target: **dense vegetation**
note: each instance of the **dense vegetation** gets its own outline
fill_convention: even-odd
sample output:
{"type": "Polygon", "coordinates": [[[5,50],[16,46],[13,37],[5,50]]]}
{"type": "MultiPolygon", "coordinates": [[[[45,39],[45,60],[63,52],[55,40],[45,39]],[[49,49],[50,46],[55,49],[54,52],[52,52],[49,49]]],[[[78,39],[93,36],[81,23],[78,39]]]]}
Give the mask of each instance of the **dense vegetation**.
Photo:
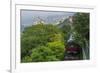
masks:
{"type": "Polygon", "coordinates": [[[90,23],[88,22],[90,21],[89,18],[89,13],[78,13],[74,15],[73,20],[74,29],[75,35],[74,33],[75,40],[83,49],[84,47],[84,50],[86,54],[86,58],[89,59],[89,36],[90,32],[88,31],[90,31],[89,26],[90,23]]]}
{"type": "MultiPolygon", "coordinates": [[[[77,42],[80,46],[86,48],[84,49],[89,49],[89,14],[87,13],[76,13],[73,17],[73,25],[74,29],[72,31],[70,25],[68,24],[70,24],[66,18],[66,20],[62,22],[57,25],[53,24],[47,24],[40,22],[35,25],[29,26],[31,27],[26,27],[22,33],[21,31],[21,62],[36,62],[53,61],[60,61],[64,59],[64,56],[65,46],[67,43],[68,38],[69,38],[71,32],[74,36],[75,42],[77,42]]],[[[88,54],[87,55],[89,58],[88,54]]]]}
{"type": "Polygon", "coordinates": [[[21,54],[22,62],[27,62],[36,61],[34,62],[43,61],[49,61],[62,60],[64,51],[64,44],[63,40],[64,41],[61,30],[58,28],[57,27],[57,26],[50,24],[46,24],[48,25],[41,23],[39,23],[39,24],[31,26],[32,27],[27,27],[24,32],[23,32],[21,36],[22,36],[21,41],[21,54]]]}

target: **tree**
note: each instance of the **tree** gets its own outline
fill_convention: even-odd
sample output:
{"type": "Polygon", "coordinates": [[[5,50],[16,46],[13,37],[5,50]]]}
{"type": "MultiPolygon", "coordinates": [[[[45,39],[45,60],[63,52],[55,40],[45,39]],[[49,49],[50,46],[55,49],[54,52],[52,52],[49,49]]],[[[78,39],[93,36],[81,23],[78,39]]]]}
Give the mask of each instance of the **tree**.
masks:
{"type": "Polygon", "coordinates": [[[56,61],[63,60],[64,54],[63,56],[64,52],[64,44],[61,42],[57,42],[59,41],[55,42],[46,43],[48,44],[45,46],[39,46],[33,49],[32,50],[31,59],[32,57],[32,62],[38,62],[51,61],[56,61]]]}
{"type": "Polygon", "coordinates": [[[71,29],[70,24],[71,24],[68,18],[66,18],[66,19],[58,24],[58,26],[62,32],[64,37],[64,42],[66,43],[69,38],[71,31],[71,29]]]}
{"type": "Polygon", "coordinates": [[[73,24],[74,30],[75,34],[74,32],[75,41],[79,44],[80,44],[82,48],[84,48],[86,55],[87,55],[87,59],[89,59],[89,13],[76,13],[73,17],[73,24]]]}
{"type": "Polygon", "coordinates": [[[73,18],[73,24],[75,31],[82,35],[86,40],[89,40],[89,13],[76,13],[73,18]]]}
{"type": "Polygon", "coordinates": [[[63,60],[64,56],[64,49],[65,51],[64,47],[65,49],[64,42],[58,41],[53,41],[55,42],[51,42],[46,45],[51,49],[54,56],[57,56],[55,57],[59,60],[63,60]]]}
{"type": "Polygon", "coordinates": [[[25,28],[25,29],[21,34],[21,56],[22,62],[37,61],[37,62],[40,61],[48,61],[57,60],[61,60],[61,59],[63,52],[62,52],[64,49],[64,44],[60,44],[62,45],[59,44],[62,43],[64,41],[61,30],[55,25],[51,24],[45,24],[41,23],[41,24],[32,25],[32,26],[25,28]],[[53,43],[52,46],[58,45],[57,44],[56,45],[57,42],[59,46],[58,46],[56,47],[51,47],[50,43],[53,43]],[[58,52],[57,52],[51,49],[54,49],[60,51],[58,52]],[[58,54],[53,54],[51,53],[53,52],[57,53],[58,54]],[[58,55],[56,55],[59,54],[59,58],[58,56],[57,58],[58,55]],[[55,44],[54,42],[56,42],[55,44]],[[60,47],[60,48],[59,50],[59,47],[60,47]],[[61,47],[60,46],[63,46],[61,47]]]}

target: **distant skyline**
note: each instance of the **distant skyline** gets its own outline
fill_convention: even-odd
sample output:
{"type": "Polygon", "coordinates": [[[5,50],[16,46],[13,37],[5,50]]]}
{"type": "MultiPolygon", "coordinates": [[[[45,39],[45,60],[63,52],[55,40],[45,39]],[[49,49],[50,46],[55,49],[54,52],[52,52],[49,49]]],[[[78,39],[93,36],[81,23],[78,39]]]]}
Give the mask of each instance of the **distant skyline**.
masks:
{"type": "Polygon", "coordinates": [[[75,14],[75,12],[65,12],[61,11],[63,12],[59,11],[41,11],[35,10],[37,11],[33,10],[21,10],[21,25],[25,26],[29,26],[34,25],[34,22],[35,24],[38,20],[38,18],[42,19],[45,23],[56,23],[63,19],[68,18],[66,17],[71,16],[75,14]]]}

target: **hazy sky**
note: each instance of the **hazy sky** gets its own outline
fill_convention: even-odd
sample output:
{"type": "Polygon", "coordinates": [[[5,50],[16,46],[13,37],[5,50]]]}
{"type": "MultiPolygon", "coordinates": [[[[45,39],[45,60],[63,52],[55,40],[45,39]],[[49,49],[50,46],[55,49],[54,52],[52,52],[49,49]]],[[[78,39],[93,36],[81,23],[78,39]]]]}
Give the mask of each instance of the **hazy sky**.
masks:
{"type": "Polygon", "coordinates": [[[27,10],[21,10],[21,25],[28,26],[29,26],[33,24],[39,19],[37,18],[40,18],[46,22],[47,23],[55,23],[64,18],[68,18],[66,17],[71,16],[75,13],[69,12],[61,12],[55,11],[57,12],[51,11],[41,11],[27,10]]]}

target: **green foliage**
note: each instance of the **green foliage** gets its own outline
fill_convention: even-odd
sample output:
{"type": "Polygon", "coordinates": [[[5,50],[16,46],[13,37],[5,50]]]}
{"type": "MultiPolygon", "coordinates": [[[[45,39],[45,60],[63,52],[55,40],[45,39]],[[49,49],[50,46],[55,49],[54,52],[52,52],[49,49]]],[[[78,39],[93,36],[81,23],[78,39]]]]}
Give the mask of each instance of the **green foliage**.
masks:
{"type": "Polygon", "coordinates": [[[82,47],[87,48],[89,48],[89,14],[87,13],[76,13],[73,17],[73,30],[71,30],[70,23],[67,19],[62,22],[61,23],[57,25],[53,24],[46,24],[41,22],[35,25],[30,26],[25,28],[23,32],[21,32],[21,62],[36,62],[53,61],[60,61],[64,59],[64,50],[66,44],[67,46],[67,41],[69,38],[71,32],[74,36],[75,41],[74,39],[74,41],[82,47]]]}
{"type": "Polygon", "coordinates": [[[71,31],[71,27],[70,27],[69,23],[65,23],[67,24],[65,25],[61,28],[60,28],[63,33],[64,39],[65,44],[66,43],[70,36],[71,31]]]}
{"type": "Polygon", "coordinates": [[[64,37],[64,42],[66,43],[69,38],[71,31],[70,23],[68,19],[66,19],[62,22],[61,20],[58,25],[58,26],[62,32],[64,37]]]}
{"type": "Polygon", "coordinates": [[[57,59],[62,60],[64,56],[64,51],[65,45],[64,47],[64,42],[54,41],[56,42],[51,42],[46,45],[53,51],[53,55],[55,55],[57,59]]]}
{"type": "Polygon", "coordinates": [[[76,13],[74,16],[73,21],[74,31],[76,34],[75,33],[76,41],[79,40],[81,40],[79,42],[83,43],[83,46],[87,46],[85,45],[85,41],[88,41],[87,45],[88,43],[89,45],[89,13],[76,13]]]}
{"type": "MultiPolygon", "coordinates": [[[[54,49],[58,49],[59,52],[63,53],[62,50],[65,48],[63,47],[59,47],[62,45],[60,44],[58,43],[61,42],[61,43],[64,41],[61,30],[58,28],[57,27],[57,26],[51,24],[47,24],[47,25],[42,23],[42,24],[33,25],[24,29],[26,30],[22,32],[21,37],[21,58],[23,61],[24,63],[25,61],[25,59],[27,63],[28,59],[27,61],[26,58],[27,60],[27,56],[30,56],[32,58],[32,62],[45,61],[51,61],[58,60],[62,57],[60,57],[61,54],[59,54],[59,55],[59,59],[57,54],[57,56],[51,53],[55,53],[54,52],[58,54],[56,51],[52,50],[52,49],[56,48],[54,49]],[[49,47],[48,42],[49,44],[52,43],[54,42],[59,42],[57,43],[59,46],[55,47],[53,47],[50,45],[49,47]],[[62,48],[63,49],[60,49],[58,48],[62,48]]],[[[54,46],[57,44],[55,43],[53,44],[55,45],[51,44],[54,46]]],[[[61,44],[63,45],[63,46],[65,45],[61,44]]]]}
{"type": "Polygon", "coordinates": [[[44,46],[40,46],[32,50],[32,54],[31,55],[33,63],[34,62],[38,62],[51,61],[56,60],[56,58],[53,54],[52,56],[52,50],[48,47],[44,46]]]}
{"type": "Polygon", "coordinates": [[[32,58],[30,56],[26,56],[20,61],[23,62],[32,62],[32,58]]]}
{"type": "Polygon", "coordinates": [[[75,35],[74,33],[75,41],[83,48],[84,48],[87,58],[88,60],[89,58],[89,13],[76,13],[73,18],[73,23],[74,29],[75,35]]]}
{"type": "Polygon", "coordinates": [[[40,46],[33,49],[32,52],[31,57],[33,62],[37,62],[50,61],[57,61],[62,60],[64,52],[64,44],[61,43],[63,42],[51,42],[49,43],[45,46],[40,46]]]}
{"type": "Polygon", "coordinates": [[[79,33],[80,35],[88,40],[89,40],[89,13],[78,13],[74,15],[73,22],[74,27],[75,31],[79,33]]]}

